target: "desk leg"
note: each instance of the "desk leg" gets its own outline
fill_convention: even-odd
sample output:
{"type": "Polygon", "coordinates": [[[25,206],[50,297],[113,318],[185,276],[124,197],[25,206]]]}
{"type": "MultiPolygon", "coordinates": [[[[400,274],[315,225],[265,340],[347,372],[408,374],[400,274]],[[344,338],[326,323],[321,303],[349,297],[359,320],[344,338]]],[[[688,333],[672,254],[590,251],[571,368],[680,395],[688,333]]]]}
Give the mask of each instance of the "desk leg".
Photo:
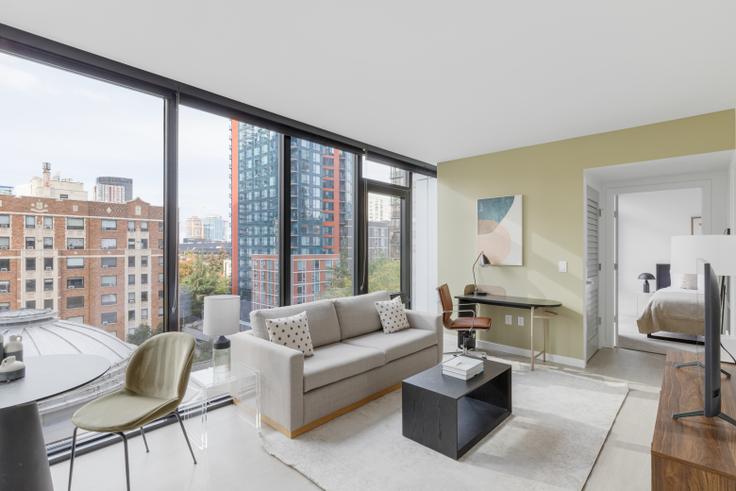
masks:
{"type": "Polygon", "coordinates": [[[530,355],[531,361],[531,370],[533,371],[535,367],[534,339],[534,316],[535,308],[532,306],[530,310],[530,323],[529,321],[530,329],[530,345],[531,351],[530,355]]]}

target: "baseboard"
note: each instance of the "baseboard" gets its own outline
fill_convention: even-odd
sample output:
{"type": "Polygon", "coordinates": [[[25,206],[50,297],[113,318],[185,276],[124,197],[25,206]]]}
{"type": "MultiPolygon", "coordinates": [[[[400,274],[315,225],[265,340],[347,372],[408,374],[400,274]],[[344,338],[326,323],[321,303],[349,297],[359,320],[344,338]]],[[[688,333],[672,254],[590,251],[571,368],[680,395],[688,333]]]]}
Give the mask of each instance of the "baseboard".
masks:
{"type": "Polygon", "coordinates": [[[292,431],[290,431],[282,425],[272,420],[263,414],[261,417],[261,421],[276,430],[288,437],[293,439],[318,427],[338,417],[354,410],[366,404],[387,394],[395,391],[401,389],[401,382],[393,385],[379,391],[351,404],[326,415],[292,431]]]}
{"type": "MultiPolygon", "coordinates": [[[[528,349],[513,346],[505,345],[478,339],[476,341],[476,347],[487,350],[497,351],[524,357],[528,360],[530,353],[528,349]]],[[[546,354],[547,361],[577,368],[585,368],[586,364],[585,360],[548,353],[546,354]]],[[[538,359],[536,363],[541,363],[541,360],[538,359]]]]}

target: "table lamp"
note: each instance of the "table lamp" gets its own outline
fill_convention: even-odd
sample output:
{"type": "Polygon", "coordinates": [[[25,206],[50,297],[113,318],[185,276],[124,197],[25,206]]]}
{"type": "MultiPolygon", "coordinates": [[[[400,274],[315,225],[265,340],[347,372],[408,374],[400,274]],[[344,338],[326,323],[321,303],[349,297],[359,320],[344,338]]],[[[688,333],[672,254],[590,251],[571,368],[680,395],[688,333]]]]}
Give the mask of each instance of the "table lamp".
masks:
{"type": "Polygon", "coordinates": [[[648,273],[641,273],[638,277],[639,280],[644,280],[643,287],[643,292],[645,293],[649,293],[650,289],[649,280],[654,280],[655,278],[654,274],[648,273]]]}
{"type": "Polygon", "coordinates": [[[480,261],[482,266],[490,265],[491,263],[488,257],[481,251],[475,260],[473,264],[472,271],[473,275],[474,295],[487,295],[487,293],[479,290],[476,277],[476,264],[480,261]]]}
{"type": "Polygon", "coordinates": [[[215,373],[228,373],[230,368],[230,341],[225,336],[237,333],[240,329],[240,297],[236,295],[213,295],[204,297],[203,326],[203,334],[215,339],[213,346],[213,367],[215,373]]]}

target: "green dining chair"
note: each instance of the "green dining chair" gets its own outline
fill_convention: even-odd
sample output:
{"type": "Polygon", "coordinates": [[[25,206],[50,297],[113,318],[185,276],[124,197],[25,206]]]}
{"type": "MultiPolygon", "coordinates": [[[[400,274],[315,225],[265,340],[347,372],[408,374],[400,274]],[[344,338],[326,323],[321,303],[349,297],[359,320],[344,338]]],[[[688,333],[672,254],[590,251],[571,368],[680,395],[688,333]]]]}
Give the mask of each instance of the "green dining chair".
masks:
{"type": "Polygon", "coordinates": [[[75,426],[73,433],[68,487],[71,491],[77,432],[79,428],[89,431],[118,434],[122,439],[124,447],[126,480],[127,490],[130,491],[130,476],[127,438],[124,432],[140,429],[148,453],[148,447],[143,426],[160,418],[174,414],[180,425],[193,460],[197,464],[196,459],[178,409],[186,391],[194,356],[195,340],[190,334],[171,332],[153,336],[140,345],[132,355],[126,370],[124,388],[89,402],[74,413],[71,420],[75,426]]]}

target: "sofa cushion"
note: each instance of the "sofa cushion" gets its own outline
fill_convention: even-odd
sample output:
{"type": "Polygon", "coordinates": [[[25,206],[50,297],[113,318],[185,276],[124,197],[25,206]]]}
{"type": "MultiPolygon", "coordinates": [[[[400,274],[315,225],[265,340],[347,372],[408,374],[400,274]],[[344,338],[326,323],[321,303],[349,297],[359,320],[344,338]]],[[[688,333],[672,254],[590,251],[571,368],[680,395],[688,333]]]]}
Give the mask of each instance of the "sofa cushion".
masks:
{"type": "Polygon", "coordinates": [[[385,364],[385,357],[383,352],[372,348],[350,345],[343,343],[335,343],[314,349],[314,356],[304,359],[304,392],[306,392],[367,371],[376,368],[385,364]]]}
{"type": "Polygon", "coordinates": [[[335,307],[341,332],[341,339],[348,339],[382,329],[379,315],[376,308],[375,302],[390,300],[389,294],[385,291],[379,291],[372,293],[350,297],[339,298],[334,300],[335,307]]]}
{"type": "Polygon", "coordinates": [[[388,334],[381,331],[360,336],[344,341],[344,343],[350,345],[376,349],[384,353],[386,358],[387,363],[427,348],[437,344],[437,336],[435,332],[423,329],[410,328],[388,334]]]}
{"type": "Polygon", "coordinates": [[[265,319],[272,319],[292,316],[306,311],[313,347],[317,347],[340,341],[340,328],[335,308],[331,299],[303,304],[257,310],[250,312],[251,326],[254,335],[263,339],[269,340],[268,332],[265,323],[265,319]]]}

